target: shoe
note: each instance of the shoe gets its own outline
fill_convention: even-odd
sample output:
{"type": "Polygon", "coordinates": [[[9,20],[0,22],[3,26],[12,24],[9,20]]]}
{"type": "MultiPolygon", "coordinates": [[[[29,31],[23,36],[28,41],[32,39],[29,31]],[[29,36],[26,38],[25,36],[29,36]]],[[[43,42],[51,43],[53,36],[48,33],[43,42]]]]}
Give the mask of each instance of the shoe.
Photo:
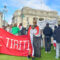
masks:
{"type": "Polygon", "coordinates": [[[47,53],[47,52],[48,51],[44,52],[47,53]]]}
{"type": "Polygon", "coordinates": [[[26,56],[29,58],[30,58],[30,55],[26,56]]]}
{"type": "Polygon", "coordinates": [[[32,60],[35,60],[33,57],[32,60]]]}

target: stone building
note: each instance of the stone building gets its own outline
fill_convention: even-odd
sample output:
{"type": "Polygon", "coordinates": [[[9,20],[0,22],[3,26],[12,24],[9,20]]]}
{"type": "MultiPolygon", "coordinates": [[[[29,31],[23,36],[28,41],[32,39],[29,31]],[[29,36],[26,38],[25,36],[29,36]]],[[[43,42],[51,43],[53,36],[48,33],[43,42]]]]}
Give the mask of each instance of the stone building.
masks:
{"type": "Polygon", "coordinates": [[[58,22],[60,22],[60,16],[58,16],[58,22]]]}
{"type": "Polygon", "coordinates": [[[25,7],[20,10],[16,10],[13,15],[12,22],[12,24],[17,23],[19,26],[19,23],[23,23],[23,26],[26,27],[27,27],[28,24],[31,25],[33,24],[33,18],[36,18],[38,20],[42,20],[40,19],[45,20],[54,20],[55,19],[60,20],[60,16],[58,16],[58,12],[56,11],[50,11],[40,10],[34,9],[27,7],[25,7]]]}
{"type": "Polygon", "coordinates": [[[3,21],[3,15],[1,11],[0,13],[0,29],[2,27],[3,21]]]}

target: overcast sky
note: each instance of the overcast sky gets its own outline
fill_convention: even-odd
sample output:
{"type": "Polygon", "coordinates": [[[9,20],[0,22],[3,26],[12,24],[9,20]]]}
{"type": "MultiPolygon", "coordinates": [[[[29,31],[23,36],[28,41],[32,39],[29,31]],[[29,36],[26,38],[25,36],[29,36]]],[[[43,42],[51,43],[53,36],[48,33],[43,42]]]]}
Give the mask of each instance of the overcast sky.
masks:
{"type": "Polygon", "coordinates": [[[10,23],[11,23],[11,20],[13,19],[11,19],[13,15],[14,12],[18,9],[20,9],[25,6],[30,7],[36,9],[49,10],[54,10],[58,11],[58,15],[60,15],[60,0],[0,0],[0,11],[4,10],[3,9],[3,6],[6,5],[7,5],[8,13],[7,11],[6,17],[6,21],[10,23]]]}

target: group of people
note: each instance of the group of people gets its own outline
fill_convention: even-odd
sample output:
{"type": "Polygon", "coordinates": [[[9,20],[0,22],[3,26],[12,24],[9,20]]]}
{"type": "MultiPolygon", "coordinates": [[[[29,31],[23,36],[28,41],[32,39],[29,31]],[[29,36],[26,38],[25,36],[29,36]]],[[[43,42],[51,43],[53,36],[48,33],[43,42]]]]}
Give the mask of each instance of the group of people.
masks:
{"type": "MultiPolygon", "coordinates": [[[[45,50],[46,54],[48,51],[50,54],[51,50],[51,38],[52,36],[54,41],[55,39],[56,43],[56,58],[58,59],[60,56],[60,22],[58,22],[58,28],[56,25],[54,31],[53,30],[50,26],[49,28],[49,24],[48,22],[43,30],[39,28],[38,24],[37,26],[37,21],[34,17],[33,21],[33,25],[30,25],[28,29],[28,30],[22,26],[22,24],[21,22],[17,28],[17,24],[12,25],[14,26],[10,25],[11,26],[8,25],[7,27],[3,26],[3,30],[4,29],[9,32],[15,35],[23,35],[28,34],[30,37],[31,42],[33,50],[32,51],[32,60],[34,60],[35,57],[41,57],[41,45],[42,35],[44,35],[45,45],[45,50]]],[[[31,54],[30,55],[31,50],[29,50],[28,58],[29,58],[31,54]]]]}
{"type": "MultiPolygon", "coordinates": [[[[33,21],[33,25],[29,27],[28,32],[29,30],[31,42],[33,50],[32,53],[32,60],[34,60],[34,57],[41,57],[41,45],[42,35],[44,35],[45,47],[45,53],[50,53],[51,51],[51,47],[52,43],[51,42],[51,38],[53,38],[53,41],[56,41],[56,47],[54,46],[56,50],[56,58],[57,60],[60,56],[60,22],[58,22],[58,26],[56,26],[55,25],[54,30],[49,26],[49,23],[46,23],[46,25],[43,30],[39,28],[39,26],[37,24],[37,20],[35,18],[33,21]]],[[[27,56],[30,57],[30,55],[27,56]]]]}
{"type": "Polygon", "coordinates": [[[25,35],[26,33],[26,28],[23,27],[21,22],[17,28],[17,24],[15,23],[16,24],[12,25],[3,26],[3,29],[6,30],[6,31],[11,33],[15,35],[25,35]]]}

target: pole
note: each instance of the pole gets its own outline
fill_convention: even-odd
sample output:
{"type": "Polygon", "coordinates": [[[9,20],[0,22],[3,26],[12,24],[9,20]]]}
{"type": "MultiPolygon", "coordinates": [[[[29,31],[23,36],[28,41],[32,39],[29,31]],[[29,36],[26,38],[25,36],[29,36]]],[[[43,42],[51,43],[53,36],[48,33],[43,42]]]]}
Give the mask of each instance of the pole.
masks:
{"type": "Polygon", "coordinates": [[[22,18],[21,22],[23,26],[23,9],[22,7],[21,14],[21,20],[22,18]]]}
{"type": "Polygon", "coordinates": [[[5,25],[5,12],[4,14],[4,27],[5,25]]]}
{"type": "Polygon", "coordinates": [[[27,29],[29,27],[29,23],[28,18],[27,16],[27,29]]]}
{"type": "Polygon", "coordinates": [[[3,11],[4,17],[4,26],[5,24],[5,16],[7,12],[7,6],[5,4],[4,7],[3,11]]]}

